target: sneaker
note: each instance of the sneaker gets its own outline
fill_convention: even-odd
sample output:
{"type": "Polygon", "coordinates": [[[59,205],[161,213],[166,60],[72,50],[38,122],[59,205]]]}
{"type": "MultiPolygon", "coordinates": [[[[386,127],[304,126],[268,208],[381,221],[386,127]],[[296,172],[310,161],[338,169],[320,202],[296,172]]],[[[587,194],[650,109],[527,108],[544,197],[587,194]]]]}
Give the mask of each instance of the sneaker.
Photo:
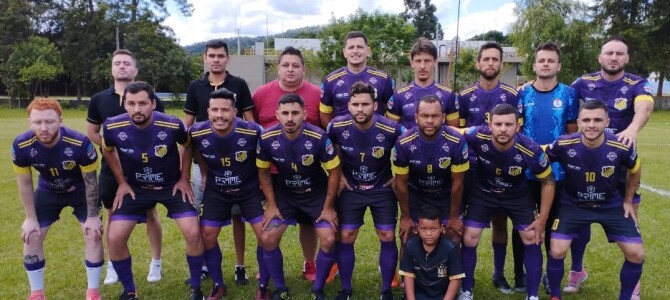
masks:
{"type": "Polygon", "coordinates": [[[458,297],[457,299],[460,300],[473,300],[474,298],[472,292],[468,291],[463,291],[458,297]]]}
{"type": "Polygon", "coordinates": [[[46,300],[46,298],[43,290],[39,290],[37,291],[32,291],[30,295],[29,295],[27,299],[30,300],[46,300]]]}
{"type": "Polygon", "coordinates": [[[287,287],[283,289],[276,289],[272,294],[271,300],[281,300],[290,299],[287,287]]]}
{"type": "Polygon", "coordinates": [[[101,300],[101,296],[99,290],[99,289],[88,288],[86,292],[86,300],[101,300]]]}
{"type": "Polygon", "coordinates": [[[147,276],[147,281],[150,283],[155,283],[161,280],[162,276],[161,271],[161,264],[156,264],[152,263],[149,267],[149,272],[147,276]]]}
{"type": "Polygon", "coordinates": [[[571,271],[569,273],[567,283],[563,290],[563,292],[570,294],[578,293],[581,283],[582,283],[588,278],[588,274],[585,269],[581,269],[583,270],[579,272],[571,271]]]}
{"type": "Polygon", "coordinates": [[[315,280],[316,274],[316,266],[314,261],[305,261],[303,264],[303,270],[302,268],[303,277],[308,281],[312,282],[315,280]]]}
{"type": "Polygon", "coordinates": [[[190,300],[205,300],[204,296],[201,289],[199,288],[197,289],[191,289],[190,294],[190,300]]]}
{"type": "Polygon", "coordinates": [[[394,297],[391,290],[389,289],[381,292],[379,299],[382,300],[394,300],[394,297]]]}
{"type": "Polygon", "coordinates": [[[256,290],[256,300],[268,300],[270,299],[270,295],[268,287],[263,285],[259,285],[256,290]]]}
{"type": "Polygon", "coordinates": [[[244,266],[237,266],[234,273],[234,280],[237,285],[245,285],[249,283],[249,278],[247,274],[244,266]]]}
{"type": "MultiPolygon", "coordinates": [[[[203,282],[209,278],[210,278],[208,271],[202,269],[200,277],[201,282],[203,282]]],[[[184,280],[184,284],[188,286],[189,284],[190,286],[190,277],[184,280]]]]}
{"type": "Polygon", "coordinates": [[[316,291],[312,291],[311,293],[310,300],[326,300],[326,298],[325,294],[323,290],[318,290],[316,291]]]}
{"type": "Polygon", "coordinates": [[[335,300],[349,300],[353,299],[352,296],[352,291],[340,290],[334,299],[335,300]]]}
{"type": "Polygon", "coordinates": [[[513,294],[514,292],[504,276],[500,276],[496,277],[493,277],[493,285],[497,288],[504,294],[513,294]]]}
{"type": "Polygon", "coordinates": [[[549,283],[548,279],[548,275],[546,273],[542,275],[541,280],[541,285],[542,285],[544,289],[546,294],[549,295],[550,295],[551,292],[549,283]]]}
{"type": "Polygon", "coordinates": [[[118,300],[137,300],[139,299],[136,294],[136,292],[127,292],[126,294],[125,290],[119,297],[118,300]]]}
{"type": "Polygon", "coordinates": [[[640,300],[640,281],[638,281],[635,287],[631,297],[631,300],[640,300]]]}
{"type": "Polygon", "coordinates": [[[520,274],[516,276],[515,275],[515,280],[514,291],[521,293],[526,293],[527,288],[526,283],[526,278],[525,274],[520,274]]]}
{"type": "Polygon", "coordinates": [[[207,298],[207,300],[221,300],[226,294],[227,289],[225,285],[221,286],[217,284],[215,284],[212,288],[211,292],[210,293],[207,298]]]}
{"type": "Polygon", "coordinates": [[[109,263],[108,262],[107,267],[106,277],[103,282],[106,285],[110,285],[114,284],[118,282],[118,276],[116,272],[111,263],[109,263]]]}
{"type": "Polygon", "coordinates": [[[330,272],[326,280],[326,283],[330,283],[334,281],[335,278],[339,273],[338,265],[336,263],[332,265],[330,272]]]}

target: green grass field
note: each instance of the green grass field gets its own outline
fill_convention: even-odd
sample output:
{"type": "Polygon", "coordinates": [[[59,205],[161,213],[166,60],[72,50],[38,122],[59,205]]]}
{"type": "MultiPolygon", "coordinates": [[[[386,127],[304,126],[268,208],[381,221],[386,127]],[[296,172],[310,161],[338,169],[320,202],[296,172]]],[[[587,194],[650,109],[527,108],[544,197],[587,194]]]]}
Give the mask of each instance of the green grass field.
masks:
{"type": "MultiPolygon", "coordinates": [[[[670,229],[666,228],[670,221],[667,207],[670,188],[668,154],[670,143],[670,112],[655,112],[639,139],[639,151],[643,161],[643,203],[641,207],[641,226],[647,254],[642,281],[642,296],[646,299],[669,299],[670,289],[666,281],[670,276],[670,269],[665,257],[670,251],[670,229]]],[[[0,113],[0,157],[5,158],[0,166],[0,193],[2,200],[0,228],[4,228],[0,236],[0,299],[24,299],[30,291],[22,261],[22,243],[20,239],[20,228],[25,216],[18,194],[15,177],[12,171],[10,149],[15,136],[28,128],[26,111],[2,109],[0,113]]],[[[77,222],[68,209],[61,214],[62,219],[51,227],[45,246],[47,262],[46,275],[46,294],[49,299],[83,299],[86,284],[83,256],[83,241],[77,222]]],[[[130,242],[134,265],[133,269],[140,299],[184,299],[188,297],[188,289],[183,283],[187,270],[184,254],[185,245],[174,222],[164,216],[166,211],[160,206],[159,210],[163,218],[163,280],[156,284],[148,284],[146,278],[150,258],[144,225],[138,226],[130,242]]],[[[618,297],[620,268],[624,257],[615,245],[608,244],[600,226],[593,226],[593,236],[586,253],[585,264],[590,276],[579,294],[564,299],[612,299],[618,297]]],[[[357,299],[378,299],[380,280],[378,269],[378,244],[369,214],[356,244],[357,263],[354,275],[354,294],[357,299]]],[[[295,228],[289,228],[281,245],[285,258],[286,281],[294,299],[309,299],[310,284],[300,278],[302,257],[295,228]]],[[[492,260],[488,229],[479,248],[479,258],[476,273],[477,284],[474,292],[478,299],[525,299],[525,294],[502,295],[491,285],[492,260]]],[[[256,282],[253,278],[249,286],[238,287],[231,283],[234,266],[234,252],[230,226],[221,232],[219,241],[224,254],[223,274],[229,287],[227,299],[253,299],[256,282]]],[[[65,125],[84,132],[85,127],[85,110],[68,110],[64,112],[65,125]]],[[[248,229],[245,258],[251,278],[256,273],[255,252],[255,240],[252,232],[248,229]]],[[[123,288],[119,284],[111,286],[101,285],[103,299],[116,299],[123,288]]],[[[508,251],[506,274],[509,279],[513,278],[511,244],[508,251]]],[[[326,288],[327,295],[332,298],[340,288],[337,280],[326,288]]],[[[205,292],[209,291],[211,280],[202,285],[205,292]]],[[[182,116],[178,109],[170,112],[182,116]]]]}

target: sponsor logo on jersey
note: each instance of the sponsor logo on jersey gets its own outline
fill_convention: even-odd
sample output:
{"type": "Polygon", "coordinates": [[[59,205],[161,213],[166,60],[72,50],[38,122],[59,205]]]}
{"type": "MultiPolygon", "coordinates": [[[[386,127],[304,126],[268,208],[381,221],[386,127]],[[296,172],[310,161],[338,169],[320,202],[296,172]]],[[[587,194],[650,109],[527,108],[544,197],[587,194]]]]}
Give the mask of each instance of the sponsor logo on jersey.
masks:
{"type": "Polygon", "coordinates": [[[154,147],[156,157],[162,157],[160,158],[164,157],[167,153],[167,145],[159,145],[154,147]]]}
{"type": "Polygon", "coordinates": [[[345,139],[348,139],[350,135],[349,131],[347,130],[346,130],[342,133],[342,137],[345,139]]]}
{"type": "Polygon", "coordinates": [[[572,158],[576,156],[577,154],[576,150],[572,149],[569,149],[567,152],[568,156],[572,158]]]}
{"type": "Polygon", "coordinates": [[[539,165],[544,168],[545,167],[547,167],[548,163],[548,159],[546,155],[543,153],[541,153],[539,161],[539,165]]]}
{"type": "Polygon", "coordinates": [[[89,144],[87,148],[87,155],[89,159],[96,159],[97,157],[97,153],[93,144],[89,144]]]}
{"type": "Polygon", "coordinates": [[[246,139],[242,138],[241,138],[239,139],[238,139],[237,143],[240,147],[244,147],[245,146],[247,142],[246,139]]]}
{"type": "Polygon", "coordinates": [[[376,137],[376,139],[380,142],[382,142],[385,138],[385,136],[381,133],[379,133],[376,137]]]}
{"type": "Polygon", "coordinates": [[[651,83],[647,82],[645,83],[643,88],[646,93],[652,94],[653,92],[653,87],[651,83]]]}
{"type": "Polygon", "coordinates": [[[336,86],[342,86],[344,83],[344,81],[340,79],[340,81],[339,79],[336,83],[336,86]]]}
{"type": "Polygon", "coordinates": [[[417,146],[413,144],[411,145],[409,150],[412,152],[414,152],[417,148],[417,146]]]}
{"type": "Polygon", "coordinates": [[[35,157],[37,154],[37,150],[33,148],[31,148],[30,152],[30,156],[33,157],[35,157]]]}
{"type": "Polygon", "coordinates": [[[448,153],[450,149],[448,145],[448,143],[444,143],[442,147],[443,150],[448,153]]]}
{"type": "Polygon", "coordinates": [[[271,145],[271,147],[275,150],[277,150],[280,146],[280,145],[279,141],[274,141],[271,145]]]}
{"type": "Polygon", "coordinates": [[[325,149],[326,147],[326,152],[328,155],[332,155],[334,152],[334,148],[330,139],[327,139],[326,142],[325,149]]]}
{"type": "Polygon", "coordinates": [[[589,90],[594,90],[596,87],[597,86],[593,83],[589,83],[587,86],[589,90]]]}
{"type": "Polygon", "coordinates": [[[370,83],[373,84],[373,85],[377,83],[377,79],[375,77],[371,77],[369,80],[370,83]]]}
{"type": "Polygon", "coordinates": [[[475,97],[477,96],[473,94],[469,99],[471,102],[475,101],[477,97],[475,97]]]}
{"type": "Polygon", "coordinates": [[[506,102],[506,95],[505,94],[501,94],[500,97],[500,99],[504,102],[506,102]]]}
{"type": "Polygon", "coordinates": [[[480,147],[483,152],[488,152],[489,150],[489,148],[487,144],[482,144],[484,145],[480,145],[482,146],[480,147]]]}
{"type": "Polygon", "coordinates": [[[163,131],[160,131],[157,136],[160,140],[165,140],[167,138],[167,134],[163,131]]]}
{"type": "Polygon", "coordinates": [[[201,145],[205,148],[207,148],[210,144],[210,142],[206,139],[205,139],[201,141],[201,145]]]}
{"type": "Polygon", "coordinates": [[[312,150],[310,149],[314,146],[313,145],[310,141],[306,141],[304,145],[304,147],[308,150],[312,150]]]}
{"type": "Polygon", "coordinates": [[[128,136],[125,132],[121,132],[117,135],[118,137],[121,141],[125,141],[128,137],[128,136]]]}
{"type": "Polygon", "coordinates": [[[609,152],[607,156],[607,157],[610,161],[614,161],[618,157],[616,153],[614,152],[609,152]]]}
{"type": "Polygon", "coordinates": [[[394,97],[391,97],[387,103],[387,107],[389,111],[390,110],[393,108],[394,104],[394,97]]]}
{"type": "Polygon", "coordinates": [[[628,90],[628,87],[627,86],[623,86],[620,90],[620,91],[622,94],[626,94],[628,90]]]}
{"type": "Polygon", "coordinates": [[[517,163],[521,163],[519,162],[523,161],[523,159],[520,154],[516,154],[518,155],[515,155],[514,159],[517,163]]]}
{"type": "Polygon", "coordinates": [[[405,99],[410,99],[412,96],[413,95],[409,92],[408,92],[404,95],[405,99]]]}
{"type": "Polygon", "coordinates": [[[71,156],[73,155],[73,151],[72,149],[68,147],[68,149],[67,147],[64,151],[64,154],[67,156],[71,156]]]}

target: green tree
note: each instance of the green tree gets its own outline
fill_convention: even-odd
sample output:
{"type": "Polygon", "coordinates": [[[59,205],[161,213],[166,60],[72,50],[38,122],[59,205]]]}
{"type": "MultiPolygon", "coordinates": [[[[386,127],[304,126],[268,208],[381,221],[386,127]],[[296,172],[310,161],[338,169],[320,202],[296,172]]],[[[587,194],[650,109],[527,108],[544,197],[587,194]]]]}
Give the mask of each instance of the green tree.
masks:
{"type": "Polygon", "coordinates": [[[601,33],[598,27],[588,21],[589,8],[577,0],[518,0],[515,12],[517,19],[513,24],[510,39],[517,49],[517,53],[526,57],[522,66],[522,74],[528,78],[535,78],[532,68],[532,64],[534,60],[534,50],[537,45],[549,41],[557,42],[561,47],[561,61],[562,67],[559,77],[559,81],[568,84],[585,73],[593,72],[597,67],[597,55],[599,51],[599,37],[601,33]]]}
{"type": "MultiPolygon", "coordinates": [[[[23,41],[33,34],[33,30],[31,24],[29,16],[30,8],[28,1],[0,0],[0,7],[4,7],[0,12],[0,84],[4,85],[13,102],[20,91],[16,85],[16,80],[17,74],[7,73],[2,63],[7,61],[13,51],[16,44],[23,41]]],[[[0,85],[0,92],[4,90],[0,85]]]]}
{"type": "Polygon", "coordinates": [[[441,24],[438,21],[438,19],[435,15],[437,8],[430,0],[404,0],[405,11],[401,13],[401,17],[406,21],[411,23],[416,29],[415,34],[415,38],[424,37],[433,40],[443,40],[444,34],[441,24]]]}
{"type": "Polygon", "coordinates": [[[479,79],[480,74],[475,64],[477,60],[478,49],[472,48],[462,48],[459,52],[459,57],[455,64],[452,67],[451,74],[453,74],[453,78],[448,78],[449,84],[454,91],[459,91],[471,84],[475,82],[479,79]]]}
{"type": "Polygon", "coordinates": [[[25,85],[29,88],[33,87],[33,96],[39,95],[44,96],[48,95],[48,87],[45,85],[50,81],[55,80],[57,76],[64,72],[60,54],[58,50],[54,44],[49,42],[46,38],[33,36],[26,41],[19,43],[5,64],[5,69],[7,73],[18,74],[16,81],[25,85]]]}
{"type": "Polygon", "coordinates": [[[647,58],[651,64],[651,70],[657,72],[659,80],[658,85],[657,96],[663,96],[663,83],[670,75],[670,39],[667,38],[670,36],[670,2],[666,1],[654,1],[651,7],[648,21],[650,26],[648,44],[653,47],[654,51],[647,58]]]}
{"type": "Polygon", "coordinates": [[[504,46],[511,46],[512,44],[510,40],[509,41],[509,36],[504,34],[505,33],[495,30],[491,30],[487,32],[482,34],[476,35],[468,39],[470,41],[494,41],[499,43],[504,46]]]}

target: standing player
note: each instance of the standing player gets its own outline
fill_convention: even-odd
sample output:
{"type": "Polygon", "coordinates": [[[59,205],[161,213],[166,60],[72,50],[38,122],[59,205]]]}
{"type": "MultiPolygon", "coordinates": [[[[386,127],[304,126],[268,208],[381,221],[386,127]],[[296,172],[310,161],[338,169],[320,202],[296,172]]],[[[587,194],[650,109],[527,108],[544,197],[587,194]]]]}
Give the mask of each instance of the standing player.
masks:
{"type": "Polygon", "coordinates": [[[119,299],[138,299],[132,273],[132,260],[128,246],[128,239],[136,224],[146,219],[146,210],[160,202],[166,207],[169,216],[175,220],[186,241],[186,256],[190,273],[191,300],[203,299],[200,283],[200,269],[204,262],[203,246],[198,223],[197,213],[193,205],[193,195],[189,181],[191,157],[180,157],[177,144],[187,145],[189,141],[187,133],[181,121],[175,117],[153,111],[156,104],[152,97],[153,91],[149,84],[139,81],[128,84],[123,95],[127,113],[108,119],[103,125],[103,154],[114,174],[119,186],[113,205],[114,210],[109,228],[109,256],[123,286],[124,290],[119,299]]]}
{"type": "MultiPolygon", "coordinates": [[[[578,131],[576,122],[579,106],[574,89],[558,82],[557,75],[561,67],[559,46],[551,41],[538,46],[535,51],[535,60],[533,66],[536,76],[533,84],[522,90],[519,94],[523,109],[523,115],[524,123],[520,132],[542,146],[550,144],[560,136],[578,131]]],[[[541,183],[528,169],[525,176],[529,179],[529,184],[532,196],[539,208],[541,196],[541,183]]],[[[560,190],[560,186],[565,175],[559,163],[551,163],[552,170],[556,185],[556,190],[560,190]]],[[[558,203],[558,193],[555,193],[553,204],[548,220],[550,225],[553,221],[558,203]]],[[[548,256],[550,249],[550,231],[545,229],[545,249],[548,256]]],[[[518,232],[513,231],[513,239],[520,239],[518,232]]],[[[543,278],[543,284],[547,284],[546,278],[543,278]]]]}
{"type": "Polygon", "coordinates": [[[554,195],[554,184],[552,172],[546,156],[538,144],[518,133],[518,112],[514,106],[507,104],[500,104],[490,112],[491,118],[489,126],[472,127],[466,130],[465,137],[470,148],[474,151],[477,158],[477,177],[473,179],[473,184],[464,219],[462,258],[466,276],[463,280],[461,300],[469,300],[473,298],[474,275],[477,259],[477,247],[484,228],[488,226],[494,212],[503,211],[511,218],[515,229],[519,231],[525,248],[524,263],[527,274],[527,300],[538,300],[538,291],[542,270],[542,257],[541,244],[546,222],[554,195]],[[540,211],[537,215],[537,207],[528,190],[528,182],[525,176],[525,170],[530,170],[542,182],[540,211]]]}
{"type": "MultiPolygon", "coordinates": [[[[577,91],[578,97],[581,101],[598,100],[606,104],[611,121],[606,129],[608,133],[616,134],[619,141],[630,147],[636,147],[637,135],[643,128],[647,122],[653,109],[652,86],[647,80],[637,75],[625,72],[624,68],[629,59],[627,42],[621,37],[611,37],[603,43],[598,59],[601,66],[601,71],[583,76],[575,81],[572,86],[577,91]]],[[[565,291],[571,293],[578,292],[580,283],[588,276],[581,263],[576,264],[575,260],[582,262],[586,246],[590,239],[590,225],[583,230],[579,232],[579,238],[572,243],[571,250],[573,262],[565,291]]],[[[625,194],[626,184],[626,170],[620,169],[618,189],[621,195],[625,194]]],[[[636,216],[641,199],[640,194],[636,192],[633,202],[636,216]]],[[[639,298],[639,284],[633,294],[639,298]]]]}
{"type": "Polygon", "coordinates": [[[19,192],[26,216],[22,226],[22,232],[24,263],[31,289],[29,300],[44,300],[44,275],[46,261],[44,251],[44,241],[51,225],[58,220],[62,209],[69,206],[74,209],[73,214],[80,222],[86,246],[85,251],[85,263],[88,285],[86,300],[100,300],[99,286],[100,276],[103,263],[103,252],[101,239],[102,229],[99,216],[98,185],[96,176],[97,162],[97,153],[92,143],[83,134],[62,126],[61,108],[57,101],[52,99],[34,99],[28,107],[30,130],[16,137],[12,146],[13,169],[16,173],[19,192]],[[31,166],[39,172],[38,187],[34,191],[31,166]]]}
{"type": "Polygon", "coordinates": [[[406,128],[412,128],[416,126],[416,122],[415,117],[418,103],[421,98],[427,95],[433,95],[441,100],[443,109],[446,116],[446,122],[448,126],[458,127],[459,122],[458,117],[458,111],[456,108],[456,96],[449,88],[436,82],[434,78],[435,67],[437,63],[437,49],[432,42],[424,38],[419,38],[412,47],[410,51],[410,63],[414,73],[414,80],[411,85],[397,90],[389,101],[386,116],[401,123],[406,128]]]}
{"type": "Polygon", "coordinates": [[[236,118],[235,94],[223,88],[211,93],[208,111],[209,121],[195,123],[189,130],[192,147],[187,148],[187,151],[194,150],[202,172],[202,176],[206,178],[202,204],[201,228],[205,250],[205,260],[214,285],[207,300],[217,300],[222,298],[226,291],[221,270],[222,254],[217,239],[222,227],[230,222],[232,205],[239,205],[244,218],[250,223],[257,239],[256,255],[259,265],[259,270],[263,268],[261,241],[261,223],[263,214],[262,197],[258,180],[258,171],[255,165],[256,147],[262,129],[256,123],[236,118]]]}
{"type": "Polygon", "coordinates": [[[341,231],[337,257],[340,277],[343,289],[335,299],[342,300],[350,299],[352,295],[352,278],[355,262],[354,244],[360,228],[364,222],[365,211],[370,208],[381,247],[379,258],[379,264],[382,276],[381,295],[380,299],[392,299],[391,286],[397,264],[398,252],[395,236],[395,225],[397,221],[397,208],[396,199],[391,186],[393,176],[390,161],[391,151],[397,139],[404,131],[403,127],[395,122],[376,114],[375,87],[369,83],[357,82],[352,85],[348,104],[350,115],[334,118],[328,128],[328,136],[334,144],[342,163],[343,176],[340,182],[340,190],[337,207],[341,231]]]}
{"type": "MultiPolygon", "coordinates": [[[[504,83],[500,82],[498,76],[502,68],[503,51],[502,46],[496,42],[487,42],[480,47],[476,65],[480,73],[479,82],[463,89],[459,94],[458,107],[461,127],[481,126],[486,125],[490,120],[490,111],[500,103],[507,103],[516,107],[523,114],[521,103],[519,102],[516,89],[504,83]]],[[[493,284],[503,293],[510,294],[514,292],[508,283],[504,275],[504,270],[508,236],[507,231],[507,216],[496,212],[491,219],[492,227],[492,245],[494,256],[493,284]]],[[[515,289],[521,292],[525,291],[525,284],[523,264],[523,242],[513,239],[515,289]]],[[[470,182],[478,176],[475,162],[476,158],[471,150],[470,157],[471,169],[466,178],[466,192],[464,196],[465,201],[469,200],[470,182]]]]}
{"type": "MultiPolygon", "coordinates": [[[[112,64],[111,73],[115,83],[108,89],[92,96],[89,102],[87,120],[87,137],[95,144],[102,146],[101,126],[108,118],[126,113],[122,96],[126,86],[134,80],[138,70],[136,61],[132,52],[124,49],[117,49],[112,55],[112,64]]],[[[159,217],[155,208],[150,208],[147,213],[146,229],[152,254],[152,259],[147,277],[148,282],[154,283],[161,280],[161,250],[162,230],[159,217]]],[[[112,212],[111,210],[118,185],[106,161],[103,156],[101,163],[99,182],[99,200],[107,211],[107,217],[106,227],[108,227],[112,212]]],[[[118,277],[110,261],[109,260],[104,284],[112,284],[118,282],[118,277]]],[[[163,106],[159,98],[155,96],[156,111],[164,112],[163,106]]]]}
{"type": "Polygon", "coordinates": [[[376,90],[376,100],[378,104],[377,113],[383,116],[388,101],[393,95],[394,84],[391,76],[377,69],[367,66],[367,59],[370,54],[367,37],[364,33],[357,31],[351,31],[345,36],[343,54],[347,61],[347,66],[338,69],[329,74],[325,77],[321,86],[320,120],[323,128],[326,128],[333,118],[339,116],[345,116],[349,114],[347,103],[350,97],[349,92],[353,83],[360,81],[372,84],[376,90]]]}
{"type": "MultiPolygon", "coordinates": [[[[214,39],[206,42],[203,57],[203,61],[207,71],[204,75],[190,83],[187,90],[187,96],[184,105],[184,123],[187,128],[191,127],[194,123],[208,120],[208,107],[211,93],[223,87],[235,94],[235,102],[238,116],[248,121],[254,121],[253,112],[254,106],[251,98],[251,94],[247,84],[242,78],[233,75],[225,69],[230,59],[227,43],[220,39],[214,39]]],[[[245,227],[240,217],[239,206],[234,206],[233,211],[232,224],[237,264],[234,274],[236,285],[248,284],[248,276],[246,272],[244,261],[245,227]]],[[[198,211],[202,198],[204,189],[200,174],[200,167],[194,160],[192,177],[193,183],[193,189],[196,201],[196,208],[198,211]]],[[[203,265],[201,279],[205,279],[209,276],[207,268],[203,265]]]]}
{"type": "Polygon", "coordinates": [[[560,138],[547,149],[547,153],[550,158],[564,166],[566,176],[560,196],[560,202],[556,218],[552,225],[551,255],[548,259],[548,274],[551,290],[551,299],[561,299],[560,283],[564,275],[564,260],[574,234],[583,227],[596,223],[601,224],[610,242],[615,242],[621,248],[625,258],[620,274],[621,287],[619,298],[625,300],[631,299],[635,287],[641,276],[645,254],[633,204],[634,195],[640,180],[641,173],[640,162],[634,147],[626,145],[613,134],[607,132],[609,121],[607,107],[603,102],[596,100],[588,100],[581,106],[578,123],[581,132],[560,138]],[[625,194],[620,193],[618,175],[621,169],[628,170],[625,194]]]}
{"type": "MultiPolygon", "coordinates": [[[[320,88],[304,79],[305,73],[304,59],[300,50],[289,46],[280,53],[278,65],[278,79],[259,87],[254,93],[252,98],[254,103],[254,118],[264,128],[270,128],[278,123],[276,115],[279,98],[289,93],[297,94],[303,99],[305,104],[306,122],[320,128],[319,115],[320,88]]],[[[314,282],[316,269],[315,258],[317,243],[317,236],[310,217],[300,213],[296,218],[300,228],[300,244],[302,248],[304,259],[302,272],[305,279],[314,282]]],[[[274,177],[278,170],[272,166],[271,171],[274,177]]]]}
{"type": "Polygon", "coordinates": [[[260,184],[266,200],[266,207],[263,220],[264,231],[262,239],[265,263],[276,289],[271,299],[288,299],[288,292],[284,279],[283,258],[279,245],[283,234],[289,224],[295,224],[297,213],[301,211],[309,215],[315,225],[320,242],[320,248],[316,261],[316,276],[312,290],[313,299],[325,299],[323,287],[332,265],[336,261],[335,248],[335,233],[338,221],[334,206],[334,202],[341,175],[340,161],[330,140],[320,128],[303,122],[305,118],[304,103],[300,96],[288,93],[280,98],[276,115],[280,123],[266,130],[259,141],[257,162],[260,184]],[[277,166],[278,174],[274,183],[270,171],[270,164],[277,166]]]}

